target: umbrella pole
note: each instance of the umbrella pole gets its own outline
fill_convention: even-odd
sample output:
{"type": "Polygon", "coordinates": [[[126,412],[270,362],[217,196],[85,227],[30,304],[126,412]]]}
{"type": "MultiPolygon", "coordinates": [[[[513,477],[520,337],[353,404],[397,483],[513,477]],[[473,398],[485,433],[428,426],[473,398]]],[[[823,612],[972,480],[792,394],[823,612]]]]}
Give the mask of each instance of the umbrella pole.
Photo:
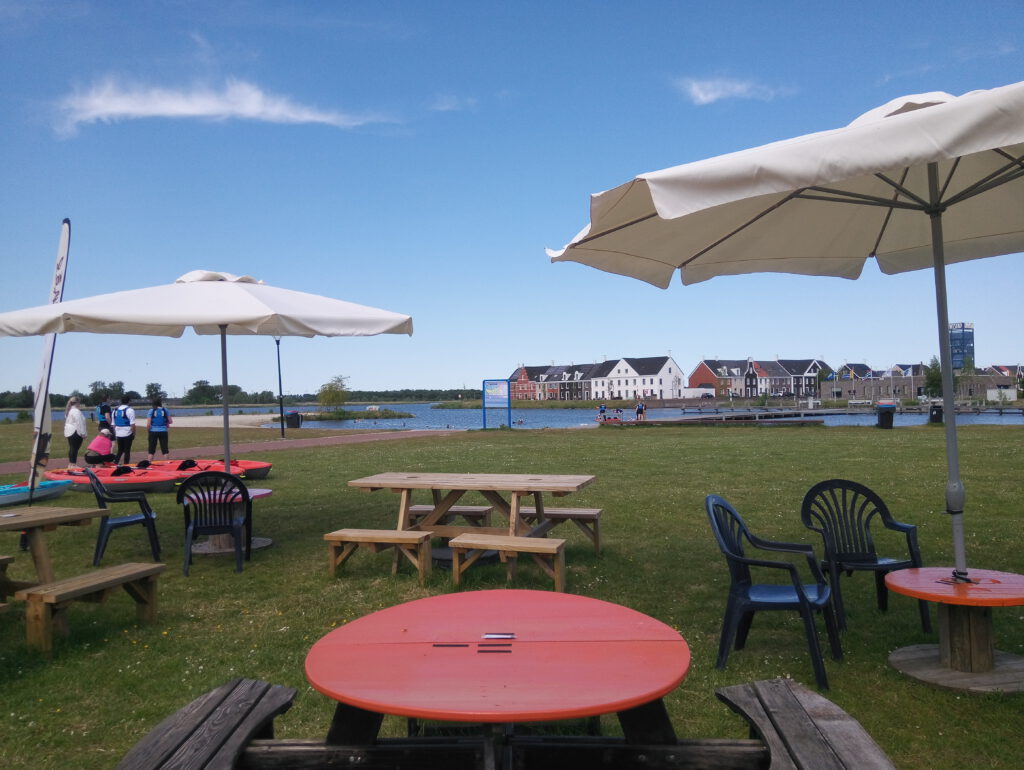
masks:
{"type": "Polygon", "coordinates": [[[222,389],[223,431],[224,453],[224,472],[230,473],[230,442],[229,421],[228,388],[226,325],[219,325],[220,331],[221,347],[222,389]]]}
{"type": "Polygon", "coordinates": [[[933,247],[934,272],[943,394],[944,423],[946,436],[947,480],[945,493],[946,509],[951,518],[953,542],[954,569],[953,578],[958,581],[968,581],[967,572],[963,518],[965,492],[960,476],[953,383],[953,371],[949,330],[942,222],[942,211],[939,205],[938,167],[931,162],[928,166],[929,191],[933,207],[929,212],[933,247]]]}

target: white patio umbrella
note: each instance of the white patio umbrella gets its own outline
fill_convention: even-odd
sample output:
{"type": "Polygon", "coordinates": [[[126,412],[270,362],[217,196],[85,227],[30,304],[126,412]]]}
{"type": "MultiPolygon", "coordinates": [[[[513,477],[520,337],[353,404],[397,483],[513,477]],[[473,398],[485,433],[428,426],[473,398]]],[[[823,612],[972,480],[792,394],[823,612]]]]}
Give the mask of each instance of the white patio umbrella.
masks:
{"type": "Polygon", "coordinates": [[[53,333],[82,332],[180,337],[189,326],[199,335],[220,335],[225,469],[230,465],[230,448],[226,335],[303,336],[367,336],[385,333],[412,334],[413,324],[410,316],[312,294],[269,286],[251,277],[197,269],[184,275],[171,284],[112,293],[4,313],[0,313],[0,336],[29,336],[53,333]]]}
{"type": "Polygon", "coordinates": [[[933,266],[943,384],[948,472],[945,509],[951,514],[956,577],[967,579],[962,516],[965,498],[959,472],[946,297],[945,264],[1024,251],[1024,82],[986,91],[974,91],[959,97],[940,92],[902,97],[869,112],[847,126],[637,176],[633,181],[591,197],[591,223],[562,250],[548,252],[553,261],[574,261],[667,288],[676,269],[685,285],[720,275],[777,272],[857,278],[868,256],[888,275],[933,266]]]}

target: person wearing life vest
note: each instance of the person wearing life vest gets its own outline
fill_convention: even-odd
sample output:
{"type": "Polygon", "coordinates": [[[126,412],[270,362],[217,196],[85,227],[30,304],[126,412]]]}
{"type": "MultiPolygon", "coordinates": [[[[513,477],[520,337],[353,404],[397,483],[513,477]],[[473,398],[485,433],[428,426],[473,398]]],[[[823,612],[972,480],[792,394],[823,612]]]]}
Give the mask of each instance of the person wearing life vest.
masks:
{"type": "Polygon", "coordinates": [[[112,417],[117,447],[115,458],[115,464],[130,464],[130,455],[132,443],[134,439],[136,427],[136,414],[130,403],[130,398],[126,395],[121,398],[121,404],[112,412],[112,417]]]}
{"type": "Polygon", "coordinates": [[[166,408],[163,407],[161,398],[154,398],[148,414],[147,424],[148,438],[148,460],[152,463],[158,442],[164,459],[168,460],[168,449],[169,427],[173,421],[166,408]]]}
{"type": "Polygon", "coordinates": [[[112,410],[107,398],[105,396],[96,408],[95,414],[99,430],[105,429],[110,430],[111,426],[110,419],[112,410]]]}

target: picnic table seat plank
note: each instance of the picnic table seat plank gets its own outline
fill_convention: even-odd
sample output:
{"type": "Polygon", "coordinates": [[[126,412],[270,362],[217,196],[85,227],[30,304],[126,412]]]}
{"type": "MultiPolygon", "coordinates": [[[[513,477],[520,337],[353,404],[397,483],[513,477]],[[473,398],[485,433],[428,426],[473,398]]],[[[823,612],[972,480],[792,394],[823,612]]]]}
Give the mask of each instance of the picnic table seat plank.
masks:
{"type": "MultiPolygon", "coordinates": [[[[600,553],[601,546],[600,519],[603,509],[597,508],[557,508],[543,507],[543,518],[551,523],[541,531],[536,528],[530,532],[534,536],[544,534],[557,524],[566,521],[572,521],[592,542],[596,553],[600,553]]],[[[536,508],[524,506],[520,510],[520,517],[530,522],[540,519],[536,508]]]]}
{"type": "MultiPolygon", "coordinates": [[[[440,517],[440,523],[448,523],[453,516],[462,516],[468,523],[486,526],[490,526],[492,513],[494,509],[494,505],[452,505],[447,510],[445,514],[440,517]]],[[[409,512],[412,525],[435,511],[435,505],[410,505],[409,512]]]]}
{"type": "Polygon", "coordinates": [[[432,562],[430,547],[431,532],[414,530],[380,530],[347,528],[328,533],[323,536],[328,543],[329,570],[332,577],[336,576],[338,568],[354,554],[357,549],[361,547],[375,553],[394,548],[397,556],[392,563],[392,574],[397,574],[398,562],[398,554],[404,555],[417,570],[421,584],[425,584],[430,574],[432,562]]]}
{"type": "Polygon", "coordinates": [[[248,744],[255,738],[273,739],[273,719],[289,709],[296,694],[295,689],[256,680],[238,678],[204,694],[164,720],[145,736],[118,764],[116,770],[227,769],[236,767],[236,761],[248,744]]]}
{"type": "Polygon", "coordinates": [[[474,533],[465,533],[451,539],[449,543],[452,553],[452,573],[454,585],[460,586],[462,574],[488,550],[493,550],[499,553],[502,562],[506,563],[507,578],[510,582],[514,577],[518,553],[528,553],[549,577],[553,578],[556,591],[564,592],[565,588],[565,568],[564,549],[566,541],[562,539],[481,534],[474,533]]]}
{"type": "Polygon", "coordinates": [[[128,563],[95,570],[77,576],[20,589],[15,594],[16,599],[26,601],[26,629],[28,645],[48,655],[52,653],[54,630],[64,635],[68,632],[66,609],[73,601],[102,602],[119,586],[135,601],[137,618],[143,622],[155,621],[157,612],[157,579],[167,566],[159,563],[128,563]]]}
{"type": "Polygon", "coordinates": [[[792,680],[782,678],[716,689],[716,696],[750,723],[752,733],[763,739],[771,752],[771,770],[831,770],[893,770],[894,765],[878,745],[856,720],[836,704],[792,680]]]}

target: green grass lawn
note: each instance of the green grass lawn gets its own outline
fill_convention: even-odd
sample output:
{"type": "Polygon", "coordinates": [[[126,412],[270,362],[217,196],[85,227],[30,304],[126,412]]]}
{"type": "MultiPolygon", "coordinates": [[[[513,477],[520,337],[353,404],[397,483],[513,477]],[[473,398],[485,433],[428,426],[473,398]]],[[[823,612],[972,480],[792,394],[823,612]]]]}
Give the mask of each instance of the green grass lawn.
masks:
{"type": "MultiPolygon", "coordinates": [[[[274,462],[271,477],[254,485],[273,487],[274,497],[255,503],[255,533],[275,541],[235,575],[232,557],[197,557],[190,578],[181,577],[183,522],[170,494],[152,495],[168,568],[160,583],[160,620],[152,626],[137,626],[132,603],[122,592],[103,605],[75,604],[70,611],[71,634],[48,661],[25,650],[23,611],[18,605],[0,617],[0,766],[7,768],[109,768],[151,727],[196,696],[233,677],[246,676],[298,688],[295,706],[276,721],[279,737],[323,738],[334,704],[307,686],[302,661],[313,642],[340,624],[395,603],[451,590],[449,573],[437,569],[424,589],[409,565],[392,578],[389,556],[358,553],[335,580],[328,578],[323,533],[342,527],[394,527],[397,495],[349,489],[345,480],[387,470],[595,474],[597,481],[562,504],[603,508],[604,552],[599,558],[576,528],[564,525],[555,532],[568,540],[569,591],[628,605],[680,629],[694,656],[689,677],[665,700],[679,737],[746,737],[746,725],[713,697],[715,687],[784,675],[814,686],[801,623],[794,612],[758,615],[745,650],[732,653],[725,671],[713,668],[729,576],[709,531],[703,504],[705,494],[720,493],[734,504],[758,535],[818,544],[799,522],[799,504],[807,488],[831,476],[855,479],[879,491],[898,519],[917,524],[926,565],[951,564],[950,525],[942,510],[945,464],[943,431],[926,426],[893,430],[764,426],[717,429],[490,431],[317,449],[269,451],[250,457],[274,462]]],[[[901,768],[1019,768],[1024,745],[1024,696],[967,696],[927,687],[902,677],[885,662],[891,649],[936,640],[921,633],[915,601],[893,594],[887,615],[876,611],[871,576],[857,575],[843,583],[850,629],[843,636],[845,661],[825,660],[832,688],[827,695],[861,722],[901,768]]],[[[1022,572],[1024,431],[1015,427],[973,426],[961,429],[961,458],[968,499],[966,526],[968,562],[977,567],[1022,572]]],[[[47,535],[59,578],[89,570],[96,525],[86,528],[63,528],[47,535]]],[[[113,533],[104,564],[149,560],[146,536],[141,526],[113,533]]],[[[994,610],[998,648],[1024,655],[1024,607],[994,610]]],[[[466,590],[503,587],[505,574],[499,566],[476,566],[468,572],[466,590]]],[[[18,556],[11,572],[20,579],[35,576],[30,558],[18,551],[15,535],[4,535],[0,552],[18,556]]],[[[219,432],[185,428],[173,434],[174,446],[216,444],[219,432]]],[[[550,580],[524,560],[515,587],[550,590],[550,580]]],[[[0,426],[0,455],[16,454],[10,443],[23,440],[16,426],[0,426]]],[[[60,503],[89,506],[93,498],[69,492],[60,503]]],[[[384,730],[397,736],[405,725],[388,717],[384,730]]],[[[603,718],[605,732],[617,733],[615,717],[603,718]]]]}

